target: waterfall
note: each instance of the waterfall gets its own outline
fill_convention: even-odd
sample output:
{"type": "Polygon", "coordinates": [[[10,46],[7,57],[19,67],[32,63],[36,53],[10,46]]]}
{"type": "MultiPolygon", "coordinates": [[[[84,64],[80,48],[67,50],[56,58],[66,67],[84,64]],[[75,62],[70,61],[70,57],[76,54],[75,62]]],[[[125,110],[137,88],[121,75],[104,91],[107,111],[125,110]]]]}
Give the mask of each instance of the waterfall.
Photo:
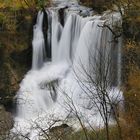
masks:
{"type": "Polygon", "coordinates": [[[42,28],[43,24],[42,26],[43,22],[43,12],[39,11],[37,16],[37,20],[35,26],[34,24],[33,35],[33,42],[32,40],[33,52],[32,67],[32,69],[36,69],[41,68],[44,62],[46,55],[45,49],[45,45],[43,33],[42,28]]]}
{"type": "MultiPolygon", "coordinates": [[[[119,100],[123,99],[122,92],[119,91],[118,86],[120,86],[121,80],[121,37],[119,38],[117,43],[114,43],[112,32],[108,28],[103,26],[106,24],[113,28],[112,23],[115,24],[121,23],[121,18],[120,14],[116,12],[112,13],[106,13],[103,15],[94,15],[94,12],[89,8],[73,3],[57,1],[57,6],[46,9],[46,11],[48,18],[47,40],[47,44],[51,52],[51,61],[46,62],[45,46],[42,26],[43,20],[43,12],[39,11],[36,23],[33,30],[34,32],[32,46],[33,44],[33,55],[32,68],[25,76],[20,84],[20,88],[16,95],[17,101],[17,110],[14,127],[12,131],[16,133],[18,129],[24,134],[29,133],[32,140],[39,139],[37,136],[38,131],[33,128],[35,122],[39,124],[43,129],[49,126],[51,119],[66,120],[70,126],[78,128],[78,125],[75,121],[75,116],[69,107],[70,99],[73,101],[78,112],[80,112],[82,121],[87,125],[87,121],[94,126],[102,126],[103,124],[100,114],[97,108],[91,107],[91,102],[88,98],[87,94],[88,90],[79,84],[80,79],[88,87],[90,86],[85,82],[88,78],[84,71],[90,74],[95,81],[104,80],[104,74],[109,82],[109,89],[108,93],[112,100],[119,100]],[[64,9],[64,25],[61,24],[59,9],[64,9]],[[99,71],[101,68],[101,74],[99,71]]],[[[95,90],[95,95],[96,93],[95,87],[90,85],[91,90],[95,90]]]]}

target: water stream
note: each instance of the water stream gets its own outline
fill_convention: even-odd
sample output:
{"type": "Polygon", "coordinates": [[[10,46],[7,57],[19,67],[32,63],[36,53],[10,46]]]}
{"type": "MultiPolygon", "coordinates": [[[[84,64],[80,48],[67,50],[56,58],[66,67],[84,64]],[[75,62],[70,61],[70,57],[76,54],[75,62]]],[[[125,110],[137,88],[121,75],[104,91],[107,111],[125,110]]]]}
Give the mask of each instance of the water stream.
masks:
{"type": "Polygon", "coordinates": [[[45,44],[42,25],[44,12],[39,11],[37,18],[36,24],[34,27],[34,32],[32,44],[33,46],[33,53],[32,68],[25,76],[20,84],[20,88],[16,95],[17,101],[17,112],[15,118],[15,123],[12,132],[21,132],[25,134],[29,133],[29,137],[33,140],[39,139],[37,135],[38,131],[33,127],[35,122],[43,128],[47,128],[52,120],[62,120],[61,123],[66,123],[76,129],[80,128],[79,124],[76,118],[73,107],[70,105],[74,104],[76,110],[87,128],[89,124],[90,124],[96,127],[103,126],[103,121],[97,108],[93,106],[89,97],[87,88],[89,88],[95,96],[97,93],[95,85],[90,84],[87,82],[89,78],[89,73],[95,82],[101,80],[101,85],[104,79],[101,75],[101,73],[105,74],[108,82],[106,87],[109,95],[112,101],[113,102],[123,99],[122,93],[120,92],[119,88],[121,81],[121,36],[116,43],[113,40],[113,34],[109,29],[103,26],[106,24],[113,28],[114,25],[121,24],[121,17],[118,12],[110,13],[106,13],[102,15],[95,15],[91,9],[80,5],[75,1],[68,1],[56,0],[54,6],[46,9],[46,12],[48,16],[48,30],[46,31],[48,36],[47,40],[49,49],[51,49],[51,60],[46,58],[45,44]],[[101,71],[98,69],[101,68],[101,71]]]}

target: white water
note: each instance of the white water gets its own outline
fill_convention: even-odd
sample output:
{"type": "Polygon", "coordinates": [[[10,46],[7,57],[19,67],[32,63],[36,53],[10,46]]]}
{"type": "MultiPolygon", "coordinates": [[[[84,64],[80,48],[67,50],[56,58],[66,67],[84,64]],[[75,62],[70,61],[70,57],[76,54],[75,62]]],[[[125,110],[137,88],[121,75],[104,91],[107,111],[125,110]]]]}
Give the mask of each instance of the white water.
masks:
{"type": "Polygon", "coordinates": [[[36,25],[34,25],[33,34],[33,39],[32,43],[33,47],[33,54],[32,65],[32,69],[37,69],[41,68],[43,64],[46,57],[45,46],[44,38],[42,29],[43,21],[43,14],[44,16],[43,12],[39,11],[41,12],[38,12],[37,21],[36,20],[36,25]]]}
{"type": "MultiPolygon", "coordinates": [[[[99,27],[106,23],[109,24],[116,21],[112,21],[113,17],[117,22],[121,22],[121,16],[117,13],[107,14],[100,16],[91,16],[91,12],[90,9],[83,7],[72,5],[67,2],[67,3],[63,5],[70,5],[65,11],[65,23],[64,28],[60,23],[58,15],[59,6],[57,7],[53,7],[48,9],[49,17],[52,17],[51,30],[51,37],[49,36],[51,40],[52,60],[49,62],[45,62],[45,47],[43,34],[42,29],[43,13],[39,12],[34,30],[33,43],[33,57],[32,68],[25,76],[23,80],[20,85],[20,88],[16,96],[18,103],[17,109],[17,113],[15,117],[15,123],[14,127],[12,131],[18,133],[16,132],[20,131],[24,134],[30,133],[29,137],[33,140],[38,140],[38,129],[33,128],[35,121],[43,128],[47,128],[53,119],[63,120],[62,123],[68,123],[71,127],[79,128],[79,124],[76,120],[74,109],[78,111],[79,115],[86,126],[90,125],[97,127],[103,126],[103,122],[101,118],[100,114],[96,107],[91,107],[92,105],[87,88],[88,88],[96,95],[96,91],[94,86],[86,82],[88,77],[85,73],[85,70],[92,76],[96,79],[100,78],[100,74],[98,71],[98,64],[101,63],[103,68],[102,72],[104,73],[106,71],[107,67],[108,58],[113,60],[110,67],[116,66],[116,72],[110,70],[107,75],[108,80],[112,78],[114,74],[113,82],[108,84],[108,93],[111,100],[115,102],[123,99],[122,94],[119,90],[118,86],[121,82],[121,42],[116,43],[118,44],[111,43],[113,39],[112,34],[109,30],[110,29],[99,27]],[[77,13],[86,13],[88,17],[83,17],[78,15],[77,13]],[[112,56],[112,51],[117,57],[112,56]],[[55,89],[56,92],[54,92],[54,85],[55,89]],[[113,84],[114,80],[115,80],[115,84],[113,84]],[[73,102],[74,106],[71,106],[73,102]]],[[[63,7],[60,1],[61,6],[63,7]]]]}

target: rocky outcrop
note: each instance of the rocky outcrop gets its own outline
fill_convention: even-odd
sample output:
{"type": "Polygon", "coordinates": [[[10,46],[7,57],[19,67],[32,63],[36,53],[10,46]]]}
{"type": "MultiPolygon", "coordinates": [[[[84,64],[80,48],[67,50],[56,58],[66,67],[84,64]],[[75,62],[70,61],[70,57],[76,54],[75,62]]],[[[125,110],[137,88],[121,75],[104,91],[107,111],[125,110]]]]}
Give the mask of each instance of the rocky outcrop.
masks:
{"type": "Polygon", "coordinates": [[[73,131],[71,127],[70,128],[67,124],[63,124],[59,126],[52,127],[49,132],[49,135],[52,140],[61,139],[67,139],[67,138],[73,131]]]}
{"type": "Polygon", "coordinates": [[[0,139],[2,140],[7,139],[6,136],[8,135],[9,131],[13,126],[13,122],[12,115],[8,112],[6,112],[3,106],[0,106],[0,115],[1,113],[0,118],[0,139]]]}
{"type": "Polygon", "coordinates": [[[10,21],[14,21],[14,30],[9,30],[6,25],[2,26],[5,27],[0,32],[0,84],[0,105],[4,105],[4,106],[8,111],[12,111],[13,98],[19,88],[19,84],[20,82],[23,78],[26,72],[30,69],[31,65],[32,57],[32,42],[31,44],[32,38],[32,29],[35,19],[36,18],[34,18],[36,14],[32,15],[29,11],[20,10],[13,13],[9,10],[9,12],[7,8],[7,10],[1,11],[1,13],[6,14],[11,17],[15,16],[12,14],[16,14],[15,19],[11,18],[7,19],[10,20],[5,22],[9,23],[10,21]]]}
{"type": "Polygon", "coordinates": [[[26,71],[26,67],[21,65],[16,62],[11,58],[9,56],[5,56],[2,61],[1,63],[2,63],[1,67],[0,68],[0,84],[1,82],[0,87],[0,104],[4,105],[4,106],[8,111],[12,111],[12,106],[13,98],[15,94],[19,88],[19,84],[24,75],[26,71]]]}

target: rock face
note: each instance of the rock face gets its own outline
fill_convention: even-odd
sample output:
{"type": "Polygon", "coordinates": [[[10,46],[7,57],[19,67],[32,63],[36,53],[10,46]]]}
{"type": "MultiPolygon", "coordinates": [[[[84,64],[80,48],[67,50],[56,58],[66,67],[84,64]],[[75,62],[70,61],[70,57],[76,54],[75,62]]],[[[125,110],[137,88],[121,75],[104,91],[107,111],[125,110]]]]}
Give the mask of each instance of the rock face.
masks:
{"type": "MultiPolygon", "coordinates": [[[[12,107],[13,98],[15,94],[19,88],[19,84],[24,75],[30,67],[31,66],[32,52],[31,42],[32,38],[32,32],[33,18],[28,11],[24,10],[18,10],[20,11],[16,11],[16,17],[5,21],[4,20],[0,21],[0,25],[1,27],[1,22],[4,24],[0,31],[0,105],[5,105],[3,106],[7,109],[5,110],[11,111],[12,107]],[[11,30],[8,29],[7,25],[9,25],[11,20],[15,22],[14,26],[15,28],[11,30]]],[[[0,12],[4,15],[7,15],[12,18],[15,13],[14,13],[7,9],[6,11],[4,10],[0,12]]],[[[13,27],[13,25],[10,26],[13,27]]]]}
{"type": "Polygon", "coordinates": [[[13,126],[13,122],[12,115],[10,113],[6,112],[3,106],[0,106],[0,139],[6,139],[6,133],[8,133],[8,132],[13,126]]]}

